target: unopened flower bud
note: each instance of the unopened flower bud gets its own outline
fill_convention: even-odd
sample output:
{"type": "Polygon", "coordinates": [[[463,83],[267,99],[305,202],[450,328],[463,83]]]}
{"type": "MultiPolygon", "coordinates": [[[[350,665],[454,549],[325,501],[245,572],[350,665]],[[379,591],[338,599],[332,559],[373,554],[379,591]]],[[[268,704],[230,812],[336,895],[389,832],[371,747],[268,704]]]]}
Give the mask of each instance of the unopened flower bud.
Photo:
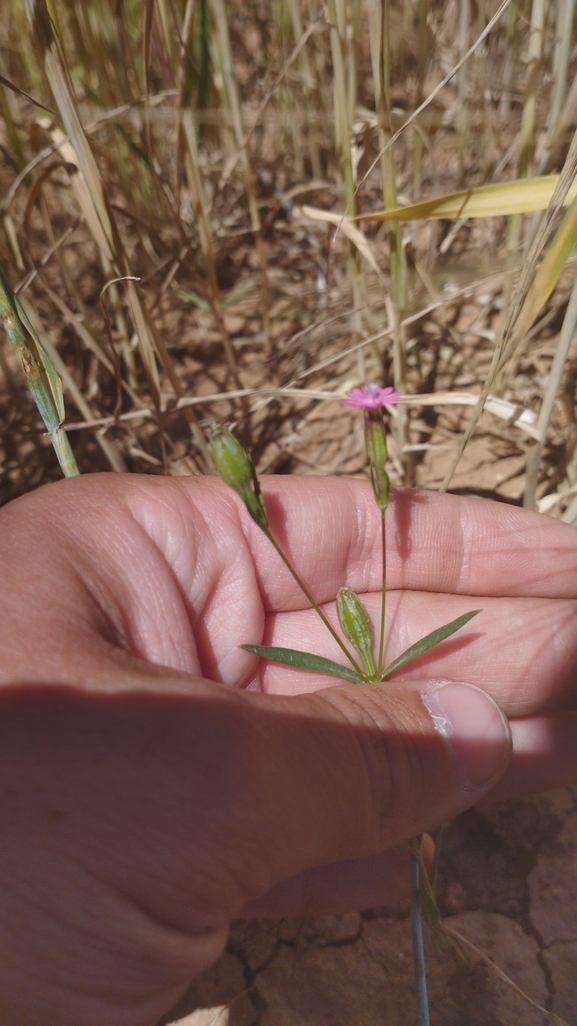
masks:
{"type": "Polygon", "coordinates": [[[374,679],[376,672],[372,651],[372,630],[366,610],[352,589],[345,587],[340,589],[337,595],[336,605],[340,626],[346,638],[354,647],[360,656],[367,675],[370,679],[374,679]]]}
{"type": "Polygon", "coordinates": [[[252,460],[250,456],[231,433],[223,425],[215,425],[209,429],[209,439],[213,460],[219,476],[240,496],[253,520],[264,530],[268,530],[269,525],[265,506],[252,460]]]}
{"type": "Polygon", "coordinates": [[[390,485],[389,477],[385,468],[387,457],[387,449],[386,434],[381,409],[365,409],[365,440],[370,469],[371,480],[376,501],[382,513],[386,510],[389,501],[390,485]]]}

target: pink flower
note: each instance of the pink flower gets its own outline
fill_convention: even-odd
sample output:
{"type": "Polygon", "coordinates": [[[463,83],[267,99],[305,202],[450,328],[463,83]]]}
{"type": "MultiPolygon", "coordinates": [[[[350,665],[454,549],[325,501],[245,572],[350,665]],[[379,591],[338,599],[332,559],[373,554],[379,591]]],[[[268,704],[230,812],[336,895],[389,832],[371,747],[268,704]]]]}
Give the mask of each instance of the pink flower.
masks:
{"type": "Polygon", "coordinates": [[[340,399],[342,403],[349,406],[358,407],[366,409],[375,409],[383,405],[388,405],[396,403],[401,399],[401,393],[393,391],[392,387],[382,388],[374,383],[352,389],[352,390],[346,394],[347,398],[340,399]]]}

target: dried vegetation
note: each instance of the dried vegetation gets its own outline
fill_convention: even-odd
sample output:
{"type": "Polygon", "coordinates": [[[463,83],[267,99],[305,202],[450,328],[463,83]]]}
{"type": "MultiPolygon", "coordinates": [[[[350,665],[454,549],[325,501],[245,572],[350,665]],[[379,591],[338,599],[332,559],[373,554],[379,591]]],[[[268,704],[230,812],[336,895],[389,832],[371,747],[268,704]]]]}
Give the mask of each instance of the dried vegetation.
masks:
{"type": "MultiPolygon", "coordinates": [[[[577,159],[572,140],[577,118],[574,0],[538,0],[499,4],[488,0],[259,0],[246,4],[221,0],[25,0],[6,0],[0,32],[0,262],[49,360],[63,381],[68,435],[80,473],[106,470],[179,475],[211,471],[202,426],[214,418],[235,423],[262,473],[363,474],[364,459],[359,420],[332,398],[366,379],[394,385],[408,397],[391,422],[392,481],[469,492],[536,507],[577,522],[577,347],[571,342],[577,311],[573,249],[577,233],[572,187],[577,159]],[[450,218],[427,209],[420,220],[353,219],[460,190],[563,171],[564,179],[546,179],[547,213],[467,217],[461,200],[450,218]]],[[[59,466],[7,336],[0,340],[0,501],[60,476],[59,466]]]]}

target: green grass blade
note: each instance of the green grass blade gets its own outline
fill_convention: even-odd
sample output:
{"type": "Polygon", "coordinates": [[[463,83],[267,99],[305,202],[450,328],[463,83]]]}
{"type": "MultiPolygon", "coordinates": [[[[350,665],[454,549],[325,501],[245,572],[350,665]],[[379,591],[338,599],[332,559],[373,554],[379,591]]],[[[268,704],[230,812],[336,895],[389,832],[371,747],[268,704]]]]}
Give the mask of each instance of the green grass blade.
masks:
{"type": "Polygon", "coordinates": [[[0,270],[0,317],[17,356],[28,385],[47,429],[51,433],[62,421],[61,385],[48,370],[49,362],[4,274],[0,270]]]}
{"type": "Polygon", "coordinates": [[[66,433],[61,427],[64,416],[64,404],[61,380],[44,350],[31,323],[2,271],[0,269],[0,318],[16,354],[26,380],[51,440],[63,472],[68,477],[79,473],[66,433]]]}
{"type": "Polygon", "coordinates": [[[197,293],[192,290],[184,288],[179,288],[178,290],[179,294],[183,300],[192,304],[198,308],[207,311],[211,310],[208,302],[197,293]]]}
{"type": "Polygon", "coordinates": [[[325,658],[304,652],[287,648],[245,644],[239,647],[245,650],[259,656],[284,665],[306,669],[340,678],[349,680],[355,683],[363,683],[363,678],[353,670],[325,658]]]}
{"type": "Polygon", "coordinates": [[[382,679],[383,680],[402,665],[415,658],[446,639],[456,632],[482,610],[478,609],[464,614],[447,624],[435,630],[411,646],[384,669],[382,679]]]}
{"type": "MultiPolygon", "coordinates": [[[[65,415],[65,410],[62,384],[61,379],[47,355],[26,313],[15,294],[12,297],[17,314],[29,337],[27,341],[40,367],[47,392],[51,398],[58,425],[63,422],[65,415]]],[[[50,430],[50,424],[45,419],[46,427],[50,430]]]]}
{"type": "Polygon", "coordinates": [[[249,279],[232,290],[228,295],[223,298],[222,303],[223,306],[229,306],[250,294],[255,288],[257,284],[256,279],[249,279]]]}

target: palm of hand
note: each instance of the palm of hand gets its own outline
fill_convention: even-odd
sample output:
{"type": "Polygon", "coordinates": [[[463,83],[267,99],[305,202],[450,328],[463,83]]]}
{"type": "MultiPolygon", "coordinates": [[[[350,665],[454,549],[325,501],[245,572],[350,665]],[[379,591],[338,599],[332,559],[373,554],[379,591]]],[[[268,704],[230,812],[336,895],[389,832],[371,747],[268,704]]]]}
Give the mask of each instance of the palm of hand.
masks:
{"type": "MultiPolygon", "coordinates": [[[[61,962],[54,986],[38,977],[39,997],[31,1020],[38,1026],[56,1021],[149,1024],[174,1000],[188,977],[213,961],[225,941],[227,920],[247,907],[260,914],[298,906],[304,889],[328,909],[327,892],[340,904],[383,901],[387,884],[398,889],[398,853],[374,854],[466,806],[438,801],[447,767],[424,785],[437,799],[432,823],[402,811],[402,795],[392,797],[380,824],[358,793],[367,771],[341,725],[345,700],[371,716],[377,698],[353,687],[304,695],[335,682],[270,664],[263,668],[237,645],[247,642],[284,645],[339,659],[338,650],[263,536],[227,490],[214,480],[164,480],[105,476],[64,484],[12,504],[0,516],[3,717],[0,746],[10,793],[36,796],[23,818],[17,801],[3,824],[7,853],[0,869],[9,899],[7,915],[16,940],[4,962],[12,983],[3,988],[5,1021],[26,1021],[10,1001],[20,964],[10,960],[23,944],[33,967],[46,962],[46,925],[61,962]],[[340,771],[342,802],[351,793],[346,830],[324,800],[340,771]],[[329,779],[313,748],[334,752],[329,779]],[[40,899],[21,890],[31,880],[43,882],[40,899]],[[85,989],[75,987],[78,970],[86,975],[85,989]]],[[[384,685],[406,699],[419,730],[421,712],[411,703],[425,677],[465,680],[488,690],[512,719],[514,754],[495,794],[509,796],[563,783],[576,777],[577,548],[571,528],[503,506],[417,493],[397,493],[389,511],[388,653],[391,658],[427,632],[475,606],[485,611],[457,636],[401,671],[404,683],[384,685]]],[[[264,487],[272,528],[330,617],[337,589],[346,583],[359,593],[377,619],[380,582],[378,515],[369,488],[358,482],[269,478],[264,487]]]]}

